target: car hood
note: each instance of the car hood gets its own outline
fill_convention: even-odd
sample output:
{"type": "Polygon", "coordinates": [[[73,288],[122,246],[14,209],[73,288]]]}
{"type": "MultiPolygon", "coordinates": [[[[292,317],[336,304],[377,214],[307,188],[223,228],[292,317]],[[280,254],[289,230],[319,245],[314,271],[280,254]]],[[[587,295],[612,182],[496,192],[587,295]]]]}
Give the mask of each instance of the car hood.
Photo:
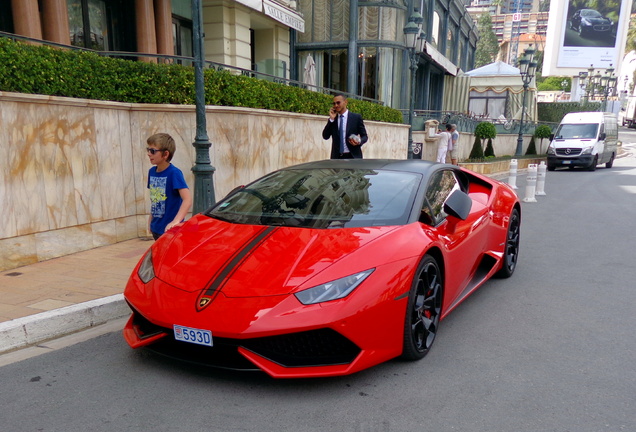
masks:
{"type": "Polygon", "coordinates": [[[607,24],[611,21],[607,18],[599,17],[593,17],[587,18],[589,17],[584,17],[582,20],[585,22],[596,25],[597,24],[607,24]]]}
{"type": "Polygon", "coordinates": [[[553,144],[555,148],[586,148],[595,145],[597,141],[596,138],[591,138],[587,139],[557,139],[553,140],[552,144],[553,144]]]}
{"type": "Polygon", "coordinates": [[[232,224],[197,214],[178,230],[171,230],[170,236],[157,242],[153,248],[153,259],[156,277],[184,291],[193,292],[213,287],[228,297],[249,297],[287,294],[311,286],[310,279],[318,284],[330,281],[329,275],[337,274],[336,278],[343,277],[371,267],[373,263],[361,262],[353,257],[365,248],[369,243],[400,227],[341,228],[335,229],[313,229],[232,224]],[[337,266],[340,270],[318,277],[324,270],[337,266]],[[350,264],[343,267],[343,260],[350,264]]]}

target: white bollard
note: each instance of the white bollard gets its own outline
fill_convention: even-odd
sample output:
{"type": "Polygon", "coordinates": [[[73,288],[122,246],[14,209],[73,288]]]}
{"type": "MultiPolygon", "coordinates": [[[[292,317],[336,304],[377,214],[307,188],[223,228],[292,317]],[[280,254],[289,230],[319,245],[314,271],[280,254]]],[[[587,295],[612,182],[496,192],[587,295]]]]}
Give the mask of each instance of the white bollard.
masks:
{"type": "Polygon", "coordinates": [[[526,182],[526,189],[525,198],[522,200],[525,202],[537,202],[535,195],[537,175],[537,165],[535,164],[528,165],[528,170],[526,182]]]}
{"type": "Polygon", "coordinates": [[[514,189],[518,189],[517,185],[516,184],[518,163],[516,159],[512,159],[510,162],[510,169],[508,181],[509,186],[510,186],[514,189]]]}
{"type": "Polygon", "coordinates": [[[535,195],[544,196],[546,195],[544,188],[545,188],[546,170],[546,166],[545,161],[541,161],[537,169],[537,179],[536,190],[535,195]]]}

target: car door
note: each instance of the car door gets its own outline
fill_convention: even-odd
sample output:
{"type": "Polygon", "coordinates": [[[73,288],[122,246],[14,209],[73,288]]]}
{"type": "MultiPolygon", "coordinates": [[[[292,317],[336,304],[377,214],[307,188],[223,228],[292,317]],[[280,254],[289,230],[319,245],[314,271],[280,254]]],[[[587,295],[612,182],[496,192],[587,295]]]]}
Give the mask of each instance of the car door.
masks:
{"type": "Polygon", "coordinates": [[[445,258],[445,275],[444,288],[446,292],[444,298],[449,300],[448,305],[454,304],[456,300],[469,292],[470,288],[470,283],[477,269],[485,247],[489,214],[486,205],[473,200],[470,212],[467,218],[462,220],[444,213],[444,204],[450,195],[456,190],[463,190],[454,169],[443,169],[432,175],[427,186],[422,212],[430,222],[437,239],[442,245],[445,258]]]}

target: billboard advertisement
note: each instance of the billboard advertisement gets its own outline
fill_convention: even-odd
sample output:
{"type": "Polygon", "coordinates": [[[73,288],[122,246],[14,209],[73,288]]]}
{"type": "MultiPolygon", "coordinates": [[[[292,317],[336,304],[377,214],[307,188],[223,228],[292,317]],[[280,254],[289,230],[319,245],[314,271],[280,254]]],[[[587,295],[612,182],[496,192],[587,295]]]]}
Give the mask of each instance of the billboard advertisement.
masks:
{"type": "Polygon", "coordinates": [[[590,67],[599,68],[618,67],[624,52],[624,48],[632,4],[632,0],[571,0],[567,1],[557,0],[552,0],[548,25],[543,75],[576,75],[573,70],[584,70],[590,67]]]}

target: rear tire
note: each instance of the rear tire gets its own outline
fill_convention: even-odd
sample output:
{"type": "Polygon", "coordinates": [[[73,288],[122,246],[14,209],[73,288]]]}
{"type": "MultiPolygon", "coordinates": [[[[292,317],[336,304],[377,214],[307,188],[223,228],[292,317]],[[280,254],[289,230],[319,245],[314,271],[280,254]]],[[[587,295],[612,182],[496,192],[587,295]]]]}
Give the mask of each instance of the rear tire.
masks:
{"type": "Polygon", "coordinates": [[[519,211],[516,207],[511,214],[509,220],[504,253],[502,267],[494,276],[498,278],[507,278],[511,277],[515,270],[518,260],[520,240],[520,224],[521,224],[519,211]]]}
{"type": "Polygon", "coordinates": [[[436,260],[430,255],[425,255],[418,267],[414,277],[409,295],[404,327],[402,359],[414,361],[423,358],[429,351],[436,337],[441,316],[443,283],[440,268],[436,260]]]}

